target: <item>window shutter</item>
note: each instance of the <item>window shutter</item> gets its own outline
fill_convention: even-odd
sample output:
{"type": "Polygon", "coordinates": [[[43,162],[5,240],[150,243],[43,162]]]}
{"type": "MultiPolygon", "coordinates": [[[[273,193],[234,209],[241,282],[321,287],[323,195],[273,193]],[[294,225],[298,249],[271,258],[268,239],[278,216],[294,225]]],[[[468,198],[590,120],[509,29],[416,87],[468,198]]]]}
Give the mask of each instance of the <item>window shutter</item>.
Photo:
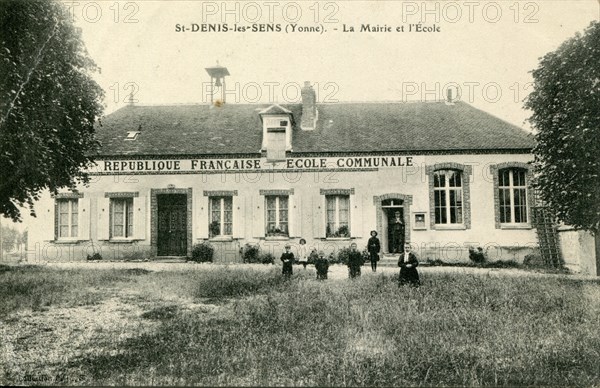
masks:
{"type": "Polygon", "coordinates": [[[146,239],[146,232],[147,224],[146,220],[147,208],[147,198],[145,195],[141,195],[138,197],[133,197],[133,238],[136,239],[142,240],[146,239]]]}
{"type": "Polygon", "coordinates": [[[326,238],[326,233],[324,221],[324,213],[323,209],[324,205],[324,196],[317,196],[312,198],[313,218],[313,236],[316,238],[326,238]]]}
{"type": "Polygon", "coordinates": [[[203,239],[209,239],[209,232],[208,228],[209,220],[209,206],[208,197],[203,195],[198,195],[196,203],[196,216],[193,221],[197,227],[195,227],[196,233],[196,238],[203,239]]]}
{"type": "Polygon", "coordinates": [[[289,195],[289,207],[288,211],[289,217],[289,237],[302,237],[302,216],[301,197],[298,195],[289,195]]]}
{"type": "Polygon", "coordinates": [[[285,160],[285,152],[286,144],[285,131],[283,132],[271,132],[267,133],[268,142],[267,143],[267,160],[285,160]]]}
{"type": "Polygon", "coordinates": [[[84,196],[83,198],[79,198],[78,203],[78,234],[77,238],[80,240],[90,240],[90,198],[84,196]]]}
{"type": "Polygon", "coordinates": [[[245,196],[233,196],[232,200],[233,212],[232,216],[233,218],[232,223],[233,221],[232,230],[233,238],[243,238],[244,232],[244,218],[243,214],[245,207],[245,196]]]}
{"type": "Polygon", "coordinates": [[[363,237],[364,233],[363,228],[364,227],[362,214],[363,210],[363,196],[359,194],[350,196],[350,223],[351,227],[350,234],[353,237],[363,237]]]}
{"type": "Polygon", "coordinates": [[[110,199],[108,198],[100,197],[98,200],[98,207],[97,239],[100,240],[108,240],[110,237],[109,233],[110,229],[110,199]]]}
{"type": "Polygon", "coordinates": [[[252,196],[252,203],[253,225],[253,237],[257,238],[261,238],[265,237],[265,205],[264,196],[257,194],[252,196]]]}

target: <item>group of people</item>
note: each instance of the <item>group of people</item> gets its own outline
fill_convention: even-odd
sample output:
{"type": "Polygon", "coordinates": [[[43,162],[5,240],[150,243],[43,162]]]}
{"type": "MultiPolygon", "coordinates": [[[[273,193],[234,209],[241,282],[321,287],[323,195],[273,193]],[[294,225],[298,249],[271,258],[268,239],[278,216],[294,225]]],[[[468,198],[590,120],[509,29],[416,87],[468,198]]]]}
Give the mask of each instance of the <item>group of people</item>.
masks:
{"type": "MultiPolygon", "coordinates": [[[[420,285],[420,281],[419,274],[417,270],[418,262],[416,255],[412,252],[410,244],[406,243],[404,246],[404,251],[399,255],[398,265],[400,268],[399,281],[399,285],[403,285],[408,284],[416,287],[420,285]]],[[[309,262],[309,257],[314,264],[317,271],[317,279],[322,280],[327,279],[327,275],[330,263],[322,250],[318,251],[314,250],[309,254],[306,248],[306,239],[300,239],[299,258],[298,262],[306,268],[309,262]]],[[[350,278],[355,278],[361,276],[361,268],[365,262],[365,258],[362,253],[358,251],[356,243],[352,243],[348,253],[347,264],[350,278]]],[[[367,244],[366,250],[371,264],[371,268],[373,272],[377,272],[377,263],[380,259],[381,244],[377,236],[377,231],[373,230],[367,244]]],[[[281,257],[283,264],[283,276],[289,278],[293,272],[293,265],[295,261],[294,253],[291,252],[291,246],[287,244],[284,252],[281,257]]]]}

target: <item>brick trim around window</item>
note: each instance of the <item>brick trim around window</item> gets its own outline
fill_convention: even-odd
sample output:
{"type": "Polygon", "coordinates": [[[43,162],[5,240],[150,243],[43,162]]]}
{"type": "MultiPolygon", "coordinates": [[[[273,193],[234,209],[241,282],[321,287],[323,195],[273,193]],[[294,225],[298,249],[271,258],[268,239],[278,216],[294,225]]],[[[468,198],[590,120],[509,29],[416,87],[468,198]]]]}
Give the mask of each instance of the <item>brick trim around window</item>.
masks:
{"type": "Polygon", "coordinates": [[[464,219],[463,224],[465,229],[471,229],[471,216],[470,193],[470,182],[472,174],[472,166],[453,162],[445,162],[443,163],[438,163],[425,167],[429,182],[428,186],[429,194],[430,229],[438,229],[438,228],[435,222],[435,208],[434,185],[434,172],[440,170],[457,170],[462,172],[462,187],[464,219]]]}
{"type": "Polygon", "coordinates": [[[259,190],[259,194],[263,196],[286,196],[293,195],[294,193],[294,189],[288,189],[290,190],[283,189],[279,190],[275,189],[271,190],[261,190],[263,189],[259,190]]]}
{"type": "Polygon", "coordinates": [[[203,192],[203,196],[212,197],[214,197],[237,196],[239,191],[235,190],[204,190],[203,192]]]}
{"type": "Polygon", "coordinates": [[[531,211],[530,213],[531,206],[534,202],[534,191],[531,183],[533,175],[531,165],[527,163],[519,162],[504,162],[502,163],[490,165],[490,172],[493,178],[493,196],[494,206],[495,228],[500,230],[501,226],[500,217],[499,188],[499,171],[503,169],[509,168],[524,169],[525,171],[527,194],[526,198],[527,200],[527,225],[531,225],[531,211]]]}
{"type": "Polygon", "coordinates": [[[75,192],[69,192],[65,193],[58,193],[51,196],[52,198],[57,199],[73,199],[84,198],[84,194],[83,193],[75,192]]]}
{"type": "Polygon", "coordinates": [[[323,195],[353,195],[355,194],[355,190],[356,189],[353,188],[349,189],[320,189],[320,194],[323,195]]]}
{"type": "Polygon", "coordinates": [[[139,197],[139,192],[106,192],[104,196],[106,198],[128,198],[139,197]]]}

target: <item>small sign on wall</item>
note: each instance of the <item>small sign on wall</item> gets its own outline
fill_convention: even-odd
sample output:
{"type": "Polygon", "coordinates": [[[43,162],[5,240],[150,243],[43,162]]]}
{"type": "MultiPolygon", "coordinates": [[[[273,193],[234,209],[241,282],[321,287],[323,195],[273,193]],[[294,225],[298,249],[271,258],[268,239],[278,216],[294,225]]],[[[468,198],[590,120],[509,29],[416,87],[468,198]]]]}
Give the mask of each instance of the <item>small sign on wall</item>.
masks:
{"type": "Polygon", "coordinates": [[[421,230],[426,229],[426,212],[413,212],[413,219],[414,217],[413,225],[413,229],[416,230],[421,230]]]}

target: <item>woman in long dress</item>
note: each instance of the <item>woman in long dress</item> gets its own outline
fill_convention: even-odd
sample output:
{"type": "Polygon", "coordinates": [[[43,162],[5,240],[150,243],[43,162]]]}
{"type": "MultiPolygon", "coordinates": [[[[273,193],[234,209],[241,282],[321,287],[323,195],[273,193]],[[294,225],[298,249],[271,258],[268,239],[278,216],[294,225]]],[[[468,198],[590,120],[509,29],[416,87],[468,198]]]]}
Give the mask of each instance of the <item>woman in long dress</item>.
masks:
{"type": "Polygon", "coordinates": [[[411,251],[411,247],[409,243],[404,244],[404,252],[400,254],[398,265],[401,269],[400,268],[399,281],[399,286],[408,284],[414,287],[418,287],[420,285],[420,281],[419,274],[417,270],[418,262],[416,255],[411,251]]]}

